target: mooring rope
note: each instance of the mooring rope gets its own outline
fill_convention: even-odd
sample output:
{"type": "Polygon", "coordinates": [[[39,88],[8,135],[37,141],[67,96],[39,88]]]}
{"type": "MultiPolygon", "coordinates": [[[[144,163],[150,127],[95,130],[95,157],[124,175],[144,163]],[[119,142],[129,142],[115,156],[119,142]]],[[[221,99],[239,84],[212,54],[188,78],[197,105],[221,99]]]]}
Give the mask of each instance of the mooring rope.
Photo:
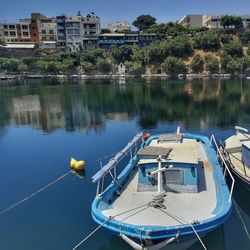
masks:
{"type": "MultiPolygon", "coordinates": [[[[71,170],[58,177],[54,180],[45,186],[39,189],[31,194],[27,196],[21,200],[13,204],[7,208],[1,211],[0,210],[0,215],[1,215],[12,209],[21,204],[40,193],[50,187],[54,184],[58,182],[63,179],[71,173],[73,172],[71,170]]],[[[107,155],[96,160],[94,160],[88,163],[88,165],[92,164],[99,161],[111,156],[117,153],[118,152],[114,152],[112,153],[107,155]]]]}
{"type": "MultiPolygon", "coordinates": [[[[74,247],[71,249],[74,250],[76,249],[88,239],[104,225],[110,220],[121,215],[125,214],[140,208],[147,206],[147,207],[140,210],[136,212],[131,215],[132,216],[139,213],[140,212],[141,212],[149,207],[149,203],[145,203],[147,204],[141,205],[139,206],[125,211],[110,217],[102,223],[89,234],[81,241],[74,247]]],[[[129,218],[128,216],[126,219],[129,218]]]]}
{"type": "Polygon", "coordinates": [[[28,200],[33,197],[39,193],[43,191],[54,184],[59,181],[65,177],[70,173],[72,172],[70,171],[66,173],[56,179],[45,186],[41,188],[33,193],[27,196],[23,199],[17,202],[5,209],[0,212],[0,216],[1,215],[12,209],[22,203],[28,200]]]}
{"type": "Polygon", "coordinates": [[[192,224],[185,220],[177,216],[165,211],[160,208],[157,207],[155,208],[161,211],[177,221],[182,224],[184,224],[183,221],[184,222],[190,226],[194,232],[201,244],[204,249],[204,250],[208,250],[207,249],[205,245],[197,232],[192,224]],[[181,222],[182,219],[183,222],[181,222]]]}
{"type": "Polygon", "coordinates": [[[250,235],[247,227],[243,219],[238,207],[237,202],[236,204],[235,200],[233,200],[233,203],[236,209],[236,211],[244,229],[248,238],[249,241],[250,239],[250,235]]]}
{"type": "Polygon", "coordinates": [[[71,249],[74,250],[76,249],[82,244],[96,232],[105,224],[110,220],[113,218],[111,217],[110,217],[106,220],[96,228],[86,237],[73,248],[71,249]]]}

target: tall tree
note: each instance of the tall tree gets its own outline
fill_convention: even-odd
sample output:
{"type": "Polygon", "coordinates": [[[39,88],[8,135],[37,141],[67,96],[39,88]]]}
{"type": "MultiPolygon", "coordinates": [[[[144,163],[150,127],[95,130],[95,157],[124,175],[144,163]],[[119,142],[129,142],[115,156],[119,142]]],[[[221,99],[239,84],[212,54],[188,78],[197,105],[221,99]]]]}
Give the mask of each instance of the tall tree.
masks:
{"type": "Polygon", "coordinates": [[[141,31],[146,30],[150,28],[150,26],[154,25],[156,22],[156,18],[150,15],[141,15],[136,18],[136,19],[133,23],[133,25],[139,29],[141,31]]]}

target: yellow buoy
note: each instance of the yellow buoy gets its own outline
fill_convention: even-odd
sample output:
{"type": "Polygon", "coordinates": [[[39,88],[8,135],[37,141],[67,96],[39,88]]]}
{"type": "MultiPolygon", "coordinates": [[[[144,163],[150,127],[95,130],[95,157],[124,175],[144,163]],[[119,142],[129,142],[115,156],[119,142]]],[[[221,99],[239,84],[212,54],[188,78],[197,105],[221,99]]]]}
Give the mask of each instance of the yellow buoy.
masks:
{"type": "Polygon", "coordinates": [[[71,168],[74,168],[76,163],[78,163],[76,162],[78,161],[73,158],[71,158],[70,165],[71,168]]]}
{"type": "Polygon", "coordinates": [[[82,159],[81,161],[77,161],[75,164],[74,169],[79,170],[80,170],[84,169],[85,165],[85,163],[82,159]]]}
{"type": "Polygon", "coordinates": [[[71,158],[70,165],[70,167],[77,170],[81,170],[84,169],[85,165],[85,162],[83,160],[79,161],[75,160],[77,159],[71,158]]]}

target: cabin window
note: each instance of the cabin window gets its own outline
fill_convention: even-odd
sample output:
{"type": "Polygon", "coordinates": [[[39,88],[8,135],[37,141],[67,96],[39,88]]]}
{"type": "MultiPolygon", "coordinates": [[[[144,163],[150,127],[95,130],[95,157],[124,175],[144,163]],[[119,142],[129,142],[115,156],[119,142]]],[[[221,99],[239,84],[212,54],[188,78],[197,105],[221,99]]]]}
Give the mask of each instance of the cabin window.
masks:
{"type": "Polygon", "coordinates": [[[179,169],[171,169],[166,172],[165,171],[164,177],[166,185],[167,184],[177,184],[181,185],[182,183],[182,177],[181,170],[179,169]]]}

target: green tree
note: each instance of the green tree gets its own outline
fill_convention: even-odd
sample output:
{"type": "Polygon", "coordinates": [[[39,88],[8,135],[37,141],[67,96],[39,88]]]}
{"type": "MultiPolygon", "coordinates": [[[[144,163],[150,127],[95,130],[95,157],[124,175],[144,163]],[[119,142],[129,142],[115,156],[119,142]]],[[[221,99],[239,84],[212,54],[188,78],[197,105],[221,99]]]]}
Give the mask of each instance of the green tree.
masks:
{"type": "Polygon", "coordinates": [[[96,66],[99,71],[106,74],[109,73],[112,69],[112,64],[108,61],[104,59],[100,58],[99,58],[96,63],[96,66]]]}
{"type": "Polygon", "coordinates": [[[234,58],[230,57],[232,58],[227,62],[226,68],[226,72],[233,74],[238,73],[242,72],[241,71],[241,66],[242,68],[241,61],[239,59],[235,58],[234,58]]]}
{"type": "Polygon", "coordinates": [[[189,40],[186,36],[178,36],[174,38],[169,40],[164,41],[161,45],[164,56],[168,56],[183,57],[190,56],[193,51],[191,44],[189,40]]]}
{"type": "Polygon", "coordinates": [[[117,63],[128,61],[130,61],[133,53],[133,47],[130,45],[123,45],[119,46],[115,45],[112,45],[110,49],[111,54],[113,58],[114,58],[117,63]]]}
{"type": "Polygon", "coordinates": [[[197,54],[192,58],[191,65],[192,72],[199,73],[203,71],[204,69],[204,61],[200,55],[198,54],[197,54]]]}
{"type": "Polygon", "coordinates": [[[241,17],[239,16],[226,15],[222,16],[220,20],[220,24],[226,29],[230,28],[228,27],[233,27],[237,29],[242,28],[243,26],[243,22],[241,17]]]}
{"type": "Polygon", "coordinates": [[[168,56],[164,61],[161,66],[163,71],[169,74],[173,75],[181,73],[185,73],[186,71],[186,66],[183,60],[172,56],[168,56]]]}
{"type": "Polygon", "coordinates": [[[205,58],[205,69],[211,73],[213,74],[214,73],[218,73],[219,69],[219,61],[215,56],[211,55],[207,55],[205,58]]]}
{"type": "Polygon", "coordinates": [[[238,16],[234,16],[233,20],[233,24],[236,29],[240,29],[243,28],[243,22],[242,17],[238,16]]]}
{"type": "Polygon", "coordinates": [[[155,24],[156,22],[156,18],[150,15],[141,15],[136,18],[136,19],[133,23],[133,25],[141,31],[149,29],[149,27],[155,24]]]}
{"type": "Polygon", "coordinates": [[[250,43],[250,31],[248,30],[246,31],[241,34],[240,33],[240,37],[242,44],[247,45],[250,43]]]}
{"type": "Polygon", "coordinates": [[[93,71],[95,69],[94,65],[90,62],[86,61],[82,61],[81,64],[82,68],[84,69],[85,73],[89,73],[93,71]]]}
{"type": "Polygon", "coordinates": [[[230,42],[232,43],[225,44],[224,47],[224,51],[231,56],[235,56],[242,57],[243,55],[243,49],[242,44],[241,44],[237,42],[230,42]]]}
{"type": "Polygon", "coordinates": [[[21,60],[17,59],[1,58],[0,59],[0,68],[4,70],[13,71],[13,72],[18,70],[18,66],[21,64],[21,60]]]}
{"type": "Polygon", "coordinates": [[[194,48],[208,50],[218,50],[220,47],[220,40],[219,35],[211,31],[210,32],[202,33],[197,34],[194,38],[194,48]]]}
{"type": "Polygon", "coordinates": [[[20,73],[24,73],[23,72],[28,70],[28,66],[26,64],[22,63],[18,65],[18,70],[20,73]]]}
{"type": "Polygon", "coordinates": [[[123,64],[125,64],[126,70],[128,73],[138,75],[142,74],[144,70],[144,68],[140,62],[136,61],[127,61],[123,64]]]}
{"type": "Polygon", "coordinates": [[[227,29],[231,26],[233,25],[233,23],[234,17],[230,15],[225,15],[220,18],[220,23],[223,27],[227,29]]]}

